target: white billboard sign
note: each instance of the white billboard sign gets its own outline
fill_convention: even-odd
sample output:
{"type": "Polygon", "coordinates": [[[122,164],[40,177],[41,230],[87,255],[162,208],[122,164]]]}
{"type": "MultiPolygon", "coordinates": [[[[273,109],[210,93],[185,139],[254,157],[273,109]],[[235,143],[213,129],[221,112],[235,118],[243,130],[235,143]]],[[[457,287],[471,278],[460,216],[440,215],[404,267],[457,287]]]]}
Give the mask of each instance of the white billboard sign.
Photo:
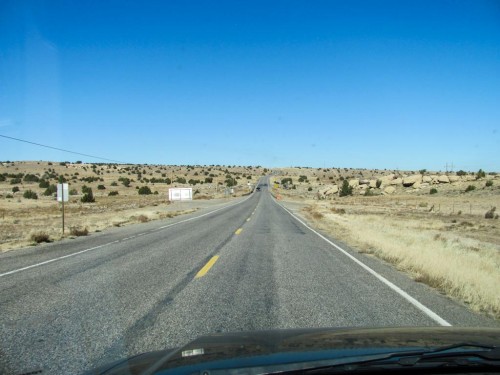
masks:
{"type": "Polygon", "coordinates": [[[170,188],[169,191],[169,200],[172,201],[177,201],[192,200],[192,188],[170,188]]]}
{"type": "Polygon", "coordinates": [[[69,198],[68,185],[68,183],[60,183],[58,184],[57,185],[57,200],[58,202],[62,202],[64,197],[64,202],[68,202],[69,198]]]}

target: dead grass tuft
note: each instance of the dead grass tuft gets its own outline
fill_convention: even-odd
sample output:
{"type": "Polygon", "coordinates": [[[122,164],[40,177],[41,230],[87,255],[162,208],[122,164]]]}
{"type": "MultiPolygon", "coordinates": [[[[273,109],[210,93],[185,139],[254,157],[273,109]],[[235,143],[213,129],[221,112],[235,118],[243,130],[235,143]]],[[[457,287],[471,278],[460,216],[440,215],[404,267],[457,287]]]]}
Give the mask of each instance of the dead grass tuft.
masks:
{"type": "Polygon", "coordinates": [[[87,236],[89,232],[87,228],[81,229],[77,227],[71,227],[70,230],[70,234],[73,236],[78,236],[76,237],[83,236],[87,236]]]}
{"type": "Polygon", "coordinates": [[[48,242],[46,243],[52,242],[49,235],[45,232],[36,232],[38,233],[33,233],[30,238],[33,242],[39,243],[48,242]]]}
{"type": "Polygon", "coordinates": [[[137,217],[137,221],[141,222],[142,223],[148,222],[149,220],[149,218],[145,215],[140,215],[137,217]]]}

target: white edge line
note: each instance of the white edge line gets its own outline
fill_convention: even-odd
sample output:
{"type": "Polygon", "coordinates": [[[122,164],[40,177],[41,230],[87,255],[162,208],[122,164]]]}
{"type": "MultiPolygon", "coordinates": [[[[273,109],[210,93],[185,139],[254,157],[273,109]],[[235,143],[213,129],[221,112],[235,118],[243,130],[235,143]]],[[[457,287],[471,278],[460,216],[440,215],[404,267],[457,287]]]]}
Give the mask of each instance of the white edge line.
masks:
{"type": "MultiPolygon", "coordinates": [[[[109,245],[114,244],[129,238],[126,238],[121,240],[116,240],[111,242],[87,249],[55,258],[35,264],[17,269],[0,274],[0,278],[1,277],[9,275],[30,269],[51,263],[60,260],[81,254],[87,252],[95,250],[109,245]]],[[[224,209],[232,207],[242,203],[249,199],[253,195],[250,195],[245,199],[230,205],[225,206],[201,215],[187,219],[168,225],[157,228],[159,229],[164,229],[203,217],[207,216],[214,213],[224,209]]],[[[142,236],[148,233],[141,233],[136,235],[137,237],[142,236]]]]}
{"type": "Polygon", "coordinates": [[[318,232],[309,226],[290,211],[282,205],[273,199],[274,202],[307,228],[331,245],[341,252],[378,279],[424,313],[433,320],[442,326],[452,326],[451,324],[410,295],[365,264],[359,260],[318,232]]]}

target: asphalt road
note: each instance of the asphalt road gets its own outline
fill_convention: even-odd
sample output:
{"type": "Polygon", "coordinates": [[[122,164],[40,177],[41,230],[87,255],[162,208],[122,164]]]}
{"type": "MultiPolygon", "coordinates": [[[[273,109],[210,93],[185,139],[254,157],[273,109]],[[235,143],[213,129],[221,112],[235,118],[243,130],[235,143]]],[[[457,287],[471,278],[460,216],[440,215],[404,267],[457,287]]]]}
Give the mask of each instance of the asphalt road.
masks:
{"type": "Polygon", "coordinates": [[[111,230],[83,238],[0,254],[0,373],[19,374],[41,369],[50,374],[78,373],[104,363],[137,353],[179,346],[200,335],[217,332],[282,328],[374,326],[434,326],[447,324],[465,326],[500,326],[497,322],[470,312],[467,308],[412,280],[376,259],[357,254],[345,245],[319,235],[296,219],[264,189],[220,207],[207,209],[187,216],[111,230]]]}

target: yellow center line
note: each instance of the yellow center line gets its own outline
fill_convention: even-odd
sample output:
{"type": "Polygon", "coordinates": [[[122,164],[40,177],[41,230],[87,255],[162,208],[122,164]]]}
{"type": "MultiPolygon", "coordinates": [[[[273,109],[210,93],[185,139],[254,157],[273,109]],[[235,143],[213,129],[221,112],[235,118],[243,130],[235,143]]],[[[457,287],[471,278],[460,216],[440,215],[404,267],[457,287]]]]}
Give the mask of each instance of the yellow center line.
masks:
{"type": "Polygon", "coordinates": [[[204,276],[210,269],[215,263],[218,259],[219,257],[220,256],[216,255],[212,257],[200,271],[196,274],[195,278],[199,278],[204,276]]]}
{"type": "Polygon", "coordinates": [[[242,230],[244,229],[240,228],[236,230],[235,234],[238,235],[242,232],[242,230]]]}
{"type": "Polygon", "coordinates": [[[247,222],[251,220],[251,218],[247,218],[246,220],[247,222]]]}

